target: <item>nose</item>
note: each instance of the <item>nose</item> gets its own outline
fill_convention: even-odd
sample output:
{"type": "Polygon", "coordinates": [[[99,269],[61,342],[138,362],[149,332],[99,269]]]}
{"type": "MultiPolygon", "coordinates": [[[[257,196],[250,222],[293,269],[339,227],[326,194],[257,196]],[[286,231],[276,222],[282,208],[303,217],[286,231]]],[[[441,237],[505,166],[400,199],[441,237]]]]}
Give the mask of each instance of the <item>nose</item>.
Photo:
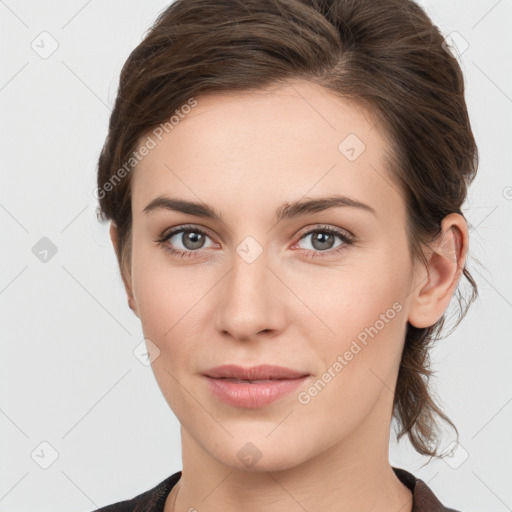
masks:
{"type": "Polygon", "coordinates": [[[253,339],[260,333],[273,334],[275,335],[283,330],[285,321],[285,306],[284,301],[287,296],[285,286],[270,267],[266,253],[264,251],[253,261],[234,252],[231,269],[219,284],[215,316],[215,328],[224,335],[228,334],[234,339],[244,341],[253,339]]]}

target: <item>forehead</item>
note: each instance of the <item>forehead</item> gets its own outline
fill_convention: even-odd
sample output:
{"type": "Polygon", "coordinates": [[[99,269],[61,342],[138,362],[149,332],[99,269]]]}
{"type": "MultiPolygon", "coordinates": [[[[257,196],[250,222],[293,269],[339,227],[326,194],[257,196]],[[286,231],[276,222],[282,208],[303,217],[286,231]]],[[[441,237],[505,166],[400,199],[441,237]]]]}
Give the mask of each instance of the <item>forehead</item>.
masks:
{"type": "Polygon", "coordinates": [[[266,207],[271,208],[285,200],[295,200],[305,195],[311,196],[332,193],[345,194],[371,204],[378,211],[387,211],[391,201],[400,201],[399,190],[386,169],[385,155],[390,150],[387,138],[376,118],[356,104],[337,97],[322,87],[305,81],[297,81],[267,89],[248,92],[215,94],[196,98],[197,104],[175,124],[157,138],[150,133],[156,144],[138,164],[132,177],[132,201],[134,212],[139,212],[158,195],[167,194],[216,205],[220,211],[236,201],[239,212],[254,213],[266,207]]]}

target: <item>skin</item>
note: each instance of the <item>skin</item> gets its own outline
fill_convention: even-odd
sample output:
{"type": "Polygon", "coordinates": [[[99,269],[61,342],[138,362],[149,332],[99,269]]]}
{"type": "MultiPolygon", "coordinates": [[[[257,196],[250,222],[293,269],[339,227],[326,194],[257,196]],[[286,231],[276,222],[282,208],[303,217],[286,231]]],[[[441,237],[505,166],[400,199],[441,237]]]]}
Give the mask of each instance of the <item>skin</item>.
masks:
{"type": "MultiPolygon", "coordinates": [[[[199,97],[197,106],[139,163],[132,176],[133,244],[131,262],[123,277],[130,307],[141,320],[144,334],[161,352],[151,365],[162,392],[181,425],[183,467],[181,480],[166,499],[165,511],[301,511],[305,510],[411,512],[413,494],[397,479],[389,463],[388,450],[393,397],[407,322],[418,327],[432,326],[446,310],[461,274],[468,246],[468,232],[464,218],[454,213],[442,220],[443,238],[427,249],[428,267],[413,260],[407,248],[405,203],[383,161],[388,142],[377,121],[356,105],[340,99],[319,86],[300,80],[264,91],[199,97]],[[226,405],[209,392],[201,373],[224,363],[237,363],[245,367],[269,362],[312,374],[300,389],[258,410],[226,405]],[[398,300],[401,308],[331,381],[305,405],[298,401],[298,392],[308,390],[351,345],[360,333],[377,322],[398,300]],[[376,214],[352,207],[334,208],[275,223],[275,210],[286,202],[335,194],[352,197],[374,208],[376,214]],[[221,221],[165,210],[142,213],[148,203],[162,194],[212,205],[223,216],[221,221]],[[156,240],[170,228],[190,224],[208,233],[202,245],[191,246],[179,233],[165,243],[193,254],[187,257],[169,254],[156,240]],[[322,224],[351,233],[357,241],[334,254],[343,241],[334,235],[330,246],[315,244],[310,231],[322,224]],[[356,160],[349,161],[337,146],[352,132],[367,146],[356,160]],[[263,251],[251,264],[242,258],[236,249],[250,235],[263,251]],[[251,441],[262,457],[250,467],[236,454],[251,441]]],[[[117,230],[112,223],[110,236],[117,251],[117,230]]]]}

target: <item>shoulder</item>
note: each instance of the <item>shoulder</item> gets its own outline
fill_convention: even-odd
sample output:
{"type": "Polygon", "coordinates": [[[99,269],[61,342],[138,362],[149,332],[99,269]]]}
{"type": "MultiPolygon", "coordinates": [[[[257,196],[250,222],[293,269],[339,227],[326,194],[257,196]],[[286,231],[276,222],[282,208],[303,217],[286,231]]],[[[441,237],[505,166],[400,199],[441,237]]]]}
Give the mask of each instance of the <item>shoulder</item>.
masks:
{"type": "Polygon", "coordinates": [[[136,496],[126,500],[114,503],[92,511],[93,512],[163,512],[166,499],[168,495],[181,476],[181,470],[168,477],[152,488],[136,496]]]}
{"type": "Polygon", "coordinates": [[[461,512],[461,511],[444,506],[424,481],[416,477],[409,472],[401,468],[397,468],[393,467],[394,472],[401,482],[411,490],[413,494],[413,507],[412,512],[461,512]]]}

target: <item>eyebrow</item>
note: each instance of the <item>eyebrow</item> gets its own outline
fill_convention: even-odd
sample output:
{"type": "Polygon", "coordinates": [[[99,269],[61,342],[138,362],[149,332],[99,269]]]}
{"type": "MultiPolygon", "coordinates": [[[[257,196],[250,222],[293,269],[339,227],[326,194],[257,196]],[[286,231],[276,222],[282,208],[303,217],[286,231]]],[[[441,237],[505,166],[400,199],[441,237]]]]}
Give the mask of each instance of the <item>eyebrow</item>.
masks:
{"type": "MultiPolygon", "coordinates": [[[[340,195],[331,195],[329,196],[304,200],[299,200],[291,203],[287,202],[281,205],[276,211],[276,221],[279,222],[285,219],[290,219],[318,212],[337,207],[350,207],[355,208],[377,215],[375,209],[370,206],[355,199],[340,195]]],[[[148,214],[157,210],[174,211],[199,217],[222,221],[220,213],[213,207],[205,203],[191,201],[165,196],[159,196],[154,199],[143,209],[143,213],[148,214]]]]}

